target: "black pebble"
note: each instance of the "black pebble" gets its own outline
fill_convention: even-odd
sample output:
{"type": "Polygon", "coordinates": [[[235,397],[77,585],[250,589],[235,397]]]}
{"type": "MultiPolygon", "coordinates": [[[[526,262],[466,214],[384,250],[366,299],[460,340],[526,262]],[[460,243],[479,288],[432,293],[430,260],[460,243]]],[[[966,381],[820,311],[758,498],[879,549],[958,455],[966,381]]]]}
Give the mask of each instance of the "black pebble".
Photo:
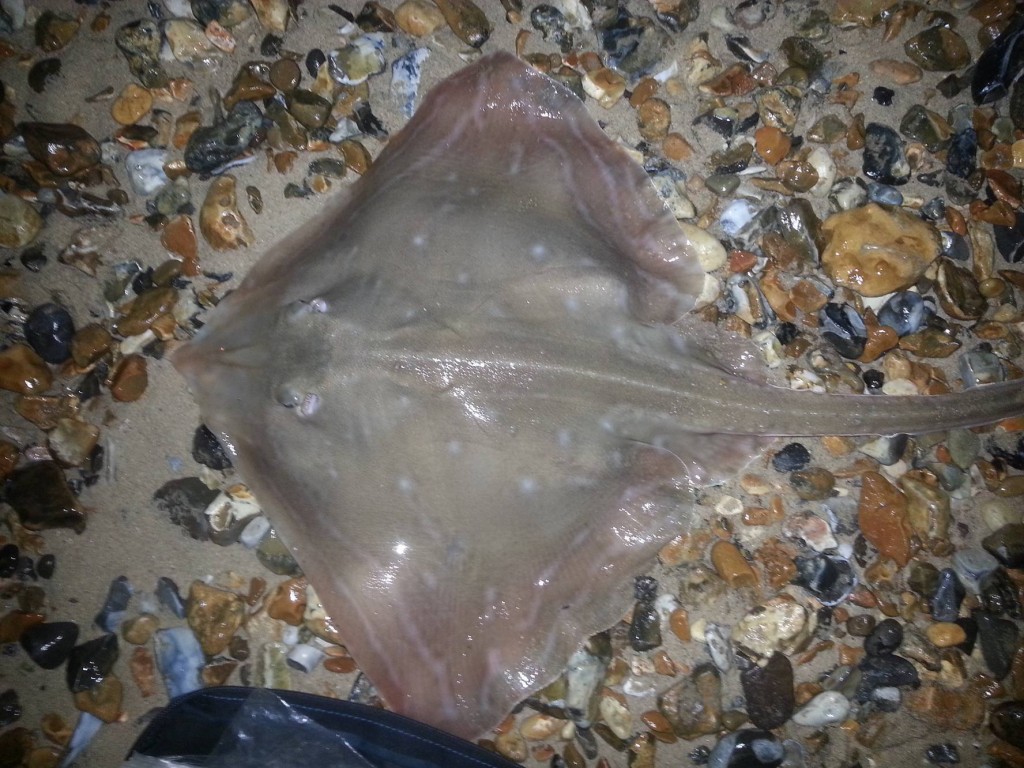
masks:
{"type": "Polygon", "coordinates": [[[873,92],[873,98],[879,105],[887,107],[892,105],[895,94],[894,90],[883,86],[877,86],[873,92]]]}
{"type": "Polygon", "coordinates": [[[73,694],[95,687],[110,673],[118,657],[118,642],[116,634],[108,633],[74,647],[69,654],[66,671],[66,679],[68,687],[73,694]]]}
{"type": "Polygon", "coordinates": [[[772,461],[773,468],[777,471],[783,473],[788,473],[806,468],[810,463],[811,457],[807,448],[801,443],[796,442],[788,444],[774,454],[772,461]]]}
{"type": "Polygon", "coordinates": [[[978,636],[978,625],[973,617],[961,617],[954,622],[961,627],[965,633],[965,640],[956,647],[967,656],[972,655],[978,636]]]}
{"type": "Polygon", "coordinates": [[[794,677],[791,661],[783,654],[775,651],[763,667],[755,664],[741,673],[741,683],[746,702],[746,710],[752,724],[759,728],[769,730],[780,727],[789,720],[795,709],[794,677]]]}
{"type": "Polygon", "coordinates": [[[856,693],[856,699],[860,704],[871,700],[873,691],[878,688],[885,687],[910,687],[917,688],[920,684],[920,677],[914,665],[907,659],[894,654],[888,654],[880,656],[865,656],[857,666],[862,675],[860,684],[856,693]]]}
{"type": "Polygon", "coordinates": [[[65,308],[53,303],[45,303],[33,309],[24,323],[24,332],[26,340],[36,353],[47,363],[60,364],[70,358],[70,344],[75,331],[71,315],[65,308]]]}
{"type": "Polygon", "coordinates": [[[862,377],[868,390],[876,391],[881,390],[884,384],[884,372],[874,369],[868,369],[863,372],[862,377]]]}
{"type": "Polygon", "coordinates": [[[830,302],[819,312],[819,321],[823,331],[822,336],[844,357],[848,359],[856,359],[863,354],[867,340],[867,333],[864,321],[853,306],[830,302]]]}
{"type": "Polygon", "coordinates": [[[106,599],[103,606],[94,619],[95,625],[107,632],[116,632],[123,619],[132,595],[133,590],[126,576],[122,575],[111,581],[106,599]]]}
{"type": "Polygon", "coordinates": [[[50,579],[54,575],[55,567],[55,556],[52,554],[47,554],[40,557],[36,564],[36,570],[39,576],[44,579],[50,579]]]}
{"type": "Polygon", "coordinates": [[[982,541],[982,546],[1004,566],[1008,568],[1019,569],[1024,568],[1024,523],[1008,523],[987,536],[982,541]]]}
{"type": "Polygon", "coordinates": [[[12,689],[8,689],[0,693],[0,728],[6,727],[21,718],[22,712],[20,701],[16,690],[12,689]]]}
{"type": "Polygon", "coordinates": [[[22,555],[18,561],[15,576],[22,581],[37,581],[38,577],[35,570],[34,563],[31,557],[27,555],[22,555]]]}
{"type": "Polygon", "coordinates": [[[7,578],[11,577],[16,573],[20,555],[20,551],[17,545],[10,543],[0,547],[0,578],[7,578]]]}
{"type": "Polygon", "coordinates": [[[161,605],[170,610],[173,614],[179,618],[185,618],[185,603],[181,596],[177,585],[173,580],[168,577],[160,577],[157,582],[155,593],[161,605]]]}
{"type": "Polygon", "coordinates": [[[898,649],[903,639],[903,628],[897,620],[890,618],[878,623],[864,641],[865,652],[870,656],[879,656],[892,653],[898,649]]]}
{"type": "Polygon", "coordinates": [[[19,642],[26,653],[36,664],[45,669],[55,669],[65,662],[75,645],[79,632],[78,625],[73,622],[47,622],[34,625],[22,632],[19,642]]]}
{"type": "Polygon", "coordinates": [[[305,59],[305,65],[310,77],[315,79],[321,66],[325,63],[327,58],[324,52],[318,48],[312,48],[308,53],[305,59]]]}
{"type": "Polygon", "coordinates": [[[846,599],[857,584],[857,578],[849,562],[843,558],[821,554],[805,557],[797,557],[794,561],[797,567],[797,575],[792,582],[806,589],[826,605],[835,605],[846,599]]]}
{"type": "Polygon", "coordinates": [[[978,148],[976,131],[971,127],[967,127],[952,137],[951,143],[947,151],[947,163],[946,168],[949,173],[961,179],[967,179],[977,168],[977,154],[978,148]]]}
{"type": "Polygon", "coordinates": [[[783,345],[788,345],[799,336],[799,331],[796,325],[790,322],[780,322],[776,328],[775,334],[779,341],[783,345]]]}
{"type": "Polygon", "coordinates": [[[629,630],[629,636],[631,647],[638,652],[648,651],[658,647],[662,644],[662,638],[660,630],[660,617],[654,605],[658,587],[658,581],[652,577],[638,577],[635,582],[634,595],[636,602],[634,606],[632,619],[629,630]]]}
{"type": "Polygon", "coordinates": [[[230,469],[232,465],[230,458],[225,453],[221,444],[211,430],[205,424],[201,424],[194,433],[192,447],[192,456],[196,462],[217,471],[224,471],[230,469]]]}
{"type": "Polygon", "coordinates": [[[998,681],[1009,675],[1019,636],[1019,631],[1014,621],[997,617],[984,611],[974,610],[972,616],[978,625],[978,636],[984,661],[989,670],[998,681]]]}
{"type": "Polygon", "coordinates": [[[865,176],[884,184],[893,185],[902,185],[909,181],[909,167],[905,153],[905,143],[896,131],[889,127],[878,123],[869,123],[866,128],[862,170],[865,176]]]}
{"type": "Polygon", "coordinates": [[[966,594],[965,589],[955,571],[950,568],[944,568],[939,573],[937,586],[931,600],[933,620],[947,622],[955,621],[959,614],[959,608],[966,594]]]}
{"type": "Polygon", "coordinates": [[[993,709],[990,722],[992,730],[998,737],[1020,749],[1024,749],[1024,701],[1017,700],[1003,702],[993,709]]]}
{"type": "Polygon", "coordinates": [[[1000,567],[983,577],[979,584],[982,607],[987,611],[996,615],[1006,614],[1013,618],[1018,619],[1022,618],[1022,606],[1017,597],[1017,590],[1004,569],[1000,567]]]}
{"type": "Polygon", "coordinates": [[[188,477],[168,481],[155,492],[154,499],[159,509],[167,515],[172,523],[180,526],[191,538],[201,541],[208,540],[210,533],[209,521],[204,511],[217,496],[218,492],[209,488],[198,477],[188,477]]]}
{"type": "Polygon", "coordinates": [[[930,745],[926,750],[925,756],[929,763],[942,765],[957,764],[961,761],[956,744],[948,743],[930,745]]]}
{"type": "Polygon", "coordinates": [[[731,733],[719,740],[709,757],[709,764],[726,768],[775,768],[781,765],[785,754],[784,746],[770,731],[746,728],[731,733]]]}
{"type": "Polygon", "coordinates": [[[260,51],[261,55],[270,58],[275,58],[279,56],[283,45],[283,38],[269,33],[261,40],[260,51]]]}
{"type": "Polygon", "coordinates": [[[34,273],[39,273],[47,263],[48,259],[41,246],[36,245],[26,249],[21,254],[19,259],[25,268],[34,273]]]}

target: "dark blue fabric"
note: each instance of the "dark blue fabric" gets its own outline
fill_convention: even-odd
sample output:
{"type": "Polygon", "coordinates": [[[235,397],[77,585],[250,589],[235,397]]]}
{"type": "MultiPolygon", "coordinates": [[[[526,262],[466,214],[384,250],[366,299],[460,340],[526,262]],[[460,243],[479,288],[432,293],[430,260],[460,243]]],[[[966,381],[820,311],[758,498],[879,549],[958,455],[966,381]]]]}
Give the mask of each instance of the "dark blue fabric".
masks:
{"type": "MultiPolygon", "coordinates": [[[[292,708],[324,728],[343,736],[350,746],[378,768],[434,768],[440,766],[455,768],[515,768],[515,764],[496,754],[444,732],[397,714],[360,704],[299,692],[276,690],[271,692],[292,708]]],[[[177,697],[158,713],[133,745],[132,752],[154,757],[200,757],[212,753],[243,710],[254,689],[242,687],[223,686],[200,690],[177,697]]]]}

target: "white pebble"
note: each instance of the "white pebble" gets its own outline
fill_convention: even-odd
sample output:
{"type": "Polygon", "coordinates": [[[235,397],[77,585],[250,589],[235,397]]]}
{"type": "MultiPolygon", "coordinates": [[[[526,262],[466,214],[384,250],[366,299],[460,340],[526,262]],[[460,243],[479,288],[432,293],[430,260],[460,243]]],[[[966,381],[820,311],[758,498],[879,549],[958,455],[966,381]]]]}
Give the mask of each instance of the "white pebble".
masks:
{"type": "Polygon", "coordinates": [[[793,715],[793,721],[800,725],[818,727],[843,722],[849,714],[851,706],[850,701],[838,691],[824,691],[813,698],[800,710],[793,715]]]}

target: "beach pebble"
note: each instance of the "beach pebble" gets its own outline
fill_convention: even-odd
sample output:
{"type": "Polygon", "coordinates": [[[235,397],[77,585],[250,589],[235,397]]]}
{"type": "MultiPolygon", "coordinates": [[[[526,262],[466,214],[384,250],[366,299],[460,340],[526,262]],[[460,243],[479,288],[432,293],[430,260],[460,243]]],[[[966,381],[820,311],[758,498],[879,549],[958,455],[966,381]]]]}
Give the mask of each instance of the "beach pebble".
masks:
{"type": "Polygon", "coordinates": [[[899,85],[908,85],[920,81],[923,75],[922,69],[917,65],[907,61],[892,59],[877,59],[870,62],[869,67],[872,73],[877,76],[899,85]]]}
{"type": "Polygon", "coordinates": [[[905,152],[905,143],[895,130],[882,124],[872,122],[866,126],[862,170],[865,176],[887,185],[901,185],[910,180],[910,167],[905,152]]]}
{"type": "MultiPolygon", "coordinates": [[[[0,247],[13,249],[22,247],[31,243],[42,228],[43,220],[33,206],[16,195],[0,192],[0,247]]],[[[38,251],[39,255],[46,261],[42,251],[38,251]]]]}
{"type": "Polygon", "coordinates": [[[914,665],[906,658],[891,653],[874,656],[865,656],[858,664],[858,669],[861,673],[861,679],[856,692],[856,699],[860,704],[870,700],[875,689],[884,688],[918,687],[920,683],[920,677],[914,665]]]}
{"type": "Polygon", "coordinates": [[[132,187],[137,194],[144,197],[154,194],[171,181],[165,173],[164,168],[167,152],[161,149],[140,149],[127,154],[125,158],[125,166],[132,187]]]}
{"type": "Polygon", "coordinates": [[[162,43],[162,34],[156,22],[151,19],[141,19],[124,24],[115,35],[115,43],[124,55],[132,73],[145,88],[162,88],[169,86],[169,77],[158,59],[162,43]]]}
{"type": "Polygon", "coordinates": [[[945,568],[939,571],[934,591],[931,597],[932,617],[935,621],[955,621],[959,614],[959,610],[966,593],[964,588],[956,574],[952,568],[945,568]]]}
{"type": "Polygon", "coordinates": [[[794,678],[792,664],[783,653],[774,652],[763,666],[754,664],[741,672],[740,679],[746,702],[746,710],[751,722],[758,728],[769,730],[782,726],[792,715],[795,708],[794,678]]]}
{"type": "Polygon", "coordinates": [[[910,287],[939,255],[941,246],[937,231],[919,218],[901,209],[886,210],[873,202],[863,207],[834,214],[822,223],[821,230],[827,244],[822,252],[822,262],[829,276],[835,283],[869,297],[880,296],[910,287]]]}
{"type": "Polygon", "coordinates": [[[266,596],[265,603],[268,615],[272,618],[293,626],[300,626],[303,622],[307,605],[307,581],[303,578],[293,578],[280,583],[266,596]]]}
{"type": "Polygon", "coordinates": [[[51,53],[62,49],[72,40],[79,30],[81,22],[76,18],[52,11],[46,9],[36,20],[34,32],[36,44],[44,53],[51,53]]]}
{"type": "Polygon", "coordinates": [[[74,324],[70,313],[62,306],[52,303],[45,303],[34,308],[29,314],[23,326],[23,331],[27,342],[43,361],[53,364],[61,364],[71,356],[70,346],[74,330],[74,324]]]}
{"type": "Polygon", "coordinates": [[[70,528],[79,533],[84,530],[86,522],[85,514],[79,508],[76,500],[69,489],[64,473],[56,462],[43,460],[27,464],[13,471],[7,479],[6,488],[6,500],[15,510],[22,525],[33,531],[55,528],[70,528]]]}
{"type": "Polygon", "coordinates": [[[709,755],[706,765],[710,768],[773,768],[780,766],[785,756],[785,751],[781,742],[769,731],[745,728],[729,734],[719,740],[709,755]]]}
{"type": "Polygon", "coordinates": [[[251,245],[255,239],[251,230],[237,207],[235,177],[226,174],[212,180],[199,215],[200,230],[204,238],[216,250],[234,249],[251,245]]]}
{"type": "Polygon", "coordinates": [[[46,391],[51,386],[53,379],[52,373],[43,360],[31,347],[23,344],[14,344],[0,352],[0,388],[24,395],[29,395],[46,391]]]}
{"type": "Polygon", "coordinates": [[[832,690],[821,692],[815,696],[793,715],[793,721],[799,725],[811,727],[820,727],[841,723],[847,719],[851,709],[851,702],[839,691],[832,690]]]}
{"type": "Polygon", "coordinates": [[[160,625],[158,617],[151,613],[143,613],[122,622],[120,629],[121,633],[126,642],[137,646],[146,645],[160,625]]]}
{"type": "Polygon", "coordinates": [[[14,688],[9,688],[0,693],[0,728],[4,728],[20,719],[22,712],[22,706],[17,692],[14,688]]]}
{"type": "Polygon", "coordinates": [[[908,39],[904,45],[904,51],[911,60],[926,71],[950,72],[962,69],[970,63],[971,57],[967,44],[961,36],[953,30],[936,25],[908,39]]]}
{"type": "Polygon", "coordinates": [[[66,669],[66,679],[69,690],[73,693],[78,693],[98,685],[111,672],[119,654],[117,635],[108,633],[73,647],[68,657],[66,669]]]}
{"type": "Polygon", "coordinates": [[[794,558],[797,573],[792,578],[793,583],[801,586],[826,605],[835,605],[847,599],[857,584],[857,578],[848,560],[840,557],[818,553],[813,556],[794,558]]]}
{"type": "Polygon", "coordinates": [[[22,632],[18,641],[30,659],[43,669],[56,669],[66,661],[77,641],[79,630],[77,623],[64,621],[66,622],[47,622],[35,624],[22,632]]]}
{"type": "MultiPolygon", "coordinates": [[[[210,126],[200,126],[190,133],[184,152],[185,165],[191,170],[200,173],[211,173],[238,157],[256,140],[263,126],[264,118],[258,107],[253,102],[242,100],[235,104],[224,118],[210,126]]],[[[210,186],[214,186],[217,180],[226,177],[218,177],[210,186]]]]}
{"type": "Polygon", "coordinates": [[[814,627],[814,622],[810,620],[807,610],[794,600],[782,597],[776,597],[754,608],[735,624],[732,630],[732,639],[738,646],[762,658],[767,658],[776,652],[789,653],[801,646],[808,638],[814,627]]]}
{"type": "Polygon", "coordinates": [[[186,618],[204,653],[209,656],[215,656],[225,651],[231,638],[240,627],[245,617],[245,604],[237,594],[210,586],[196,579],[190,587],[188,600],[186,606],[186,618]]]}
{"type": "Polygon", "coordinates": [[[716,571],[733,589],[756,586],[758,582],[757,574],[735,544],[727,541],[718,541],[712,546],[710,556],[716,571]]]}
{"type": "Polygon", "coordinates": [[[65,177],[74,176],[95,166],[101,159],[100,145],[89,133],[79,126],[69,123],[28,122],[19,124],[18,128],[24,138],[26,148],[34,158],[45,165],[48,170],[56,176],[65,177]]]}
{"type": "Polygon", "coordinates": [[[425,0],[405,0],[395,10],[395,16],[398,26],[405,32],[416,37],[426,37],[435,32],[445,22],[444,17],[435,5],[425,0]]]}
{"type": "Polygon", "coordinates": [[[1014,621],[996,616],[985,611],[976,610],[972,612],[972,617],[977,624],[980,648],[986,666],[995,679],[1001,680],[1009,674],[1020,637],[1020,631],[1014,621]]]}
{"type": "Polygon", "coordinates": [[[148,385],[147,361],[142,355],[132,354],[122,358],[111,377],[110,388],[110,393],[114,400],[121,402],[133,402],[139,399],[144,393],[148,385]]]}
{"type": "Polygon", "coordinates": [[[327,60],[331,76],[338,84],[350,86],[361,84],[369,78],[384,71],[386,64],[384,53],[384,37],[379,34],[368,34],[356,38],[340,49],[331,50],[327,60]]]}
{"type": "Polygon", "coordinates": [[[1024,699],[1001,702],[992,710],[990,726],[995,735],[1019,749],[1024,749],[1024,699]]]}
{"type": "Polygon", "coordinates": [[[199,673],[205,662],[199,642],[189,627],[174,627],[158,630],[154,636],[157,668],[164,680],[168,696],[172,698],[202,688],[199,673]]]}
{"type": "Polygon", "coordinates": [[[987,536],[982,541],[982,546],[1000,562],[1004,567],[1017,569],[1024,568],[1024,523],[1009,523],[1001,527],[987,536]]]}
{"type": "Polygon", "coordinates": [[[106,632],[112,633],[117,631],[122,622],[133,592],[133,589],[126,576],[120,576],[111,581],[103,607],[94,619],[95,624],[106,632]]]}
{"type": "Polygon", "coordinates": [[[285,0],[249,0],[262,27],[268,29],[271,33],[282,34],[286,31],[290,15],[290,4],[285,0]]]}
{"type": "Polygon", "coordinates": [[[87,689],[75,693],[73,698],[75,706],[78,710],[91,714],[106,723],[116,722],[122,714],[123,686],[119,679],[113,674],[108,674],[97,684],[87,689]]]}
{"type": "Polygon", "coordinates": [[[693,672],[672,685],[658,699],[658,709],[671,725],[673,731],[679,738],[692,739],[717,732],[720,728],[722,711],[722,687],[720,674],[713,664],[703,663],[694,668],[693,672]]]}
{"type": "Polygon", "coordinates": [[[98,441],[100,431],[97,426],[74,418],[62,418],[57,421],[55,428],[47,435],[47,445],[56,458],[65,466],[74,467],[81,466],[87,462],[98,441]]]}
{"type": "Polygon", "coordinates": [[[800,443],[789,443],[775,453],[772,458],[772,465],[776,472],[785,473],[801,470],[808,466],[811,459],[810,454],[806,447],[800,443]]]}

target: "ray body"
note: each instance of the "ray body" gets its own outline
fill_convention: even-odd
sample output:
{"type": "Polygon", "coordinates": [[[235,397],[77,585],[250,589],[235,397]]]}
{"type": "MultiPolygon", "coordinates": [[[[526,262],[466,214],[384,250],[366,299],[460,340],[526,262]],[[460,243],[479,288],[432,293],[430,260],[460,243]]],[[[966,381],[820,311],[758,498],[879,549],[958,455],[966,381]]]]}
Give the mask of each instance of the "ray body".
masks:
{"type": "Polygon", "coordinates": [[[614,623],[629,604],[632,579],[686,523],[692,488],[736,471],[756,453],[767,435],[908,433],[992,421],[1024,410],[1024,390],[1010,383],[979,393],[933,398],[829,397],[771,388],[738,373],[742,360],[719,362],[677,322],[692,305],[705,280],[689,244],[638,166],[610,141],[571,93],[506,53],[480,59],[439,86],[346,197],[275,247],[209,317],[206,327],[173,359],[194,391],[206,423],[219,435],[337,622],[353,655],[393,708],[470,738],[495,725],[520,698],[555,678],[583,638],[614,623]]]}

